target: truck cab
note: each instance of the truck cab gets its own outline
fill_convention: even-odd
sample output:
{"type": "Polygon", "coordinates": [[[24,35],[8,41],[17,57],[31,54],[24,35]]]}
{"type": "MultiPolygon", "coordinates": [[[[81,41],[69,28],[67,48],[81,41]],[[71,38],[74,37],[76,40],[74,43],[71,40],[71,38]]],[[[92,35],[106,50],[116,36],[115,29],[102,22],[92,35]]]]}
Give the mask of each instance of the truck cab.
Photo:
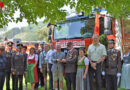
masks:
{"type": "Polygon", "coordinates": [[[79,49],[77,48],[84,47],[86,49],[87,49],[89,45],[93,42],[92,38],[93,34],[96,34],[101,35],[105,33],[106,34],[112,37],[114,37],[113,30],[112,31],[113,24],[112,26],[113,18],[109,16],[110,17],[100,14],[92,14],[91,16],[87,15],[88,16],[81,15],[77,15],[73,16],[75,15],[66,18],[66,21],[60,23],[56,23],[56,25],[51,26],[49,30],[49,35],[53,34],[52,35],[52,44],[53,42],[55,46],[57,45],[61,45],[62,50],[66,50],[67,46],[68,41],[69,42],[72,42],[74,47],[74,48],[79,49]]]}

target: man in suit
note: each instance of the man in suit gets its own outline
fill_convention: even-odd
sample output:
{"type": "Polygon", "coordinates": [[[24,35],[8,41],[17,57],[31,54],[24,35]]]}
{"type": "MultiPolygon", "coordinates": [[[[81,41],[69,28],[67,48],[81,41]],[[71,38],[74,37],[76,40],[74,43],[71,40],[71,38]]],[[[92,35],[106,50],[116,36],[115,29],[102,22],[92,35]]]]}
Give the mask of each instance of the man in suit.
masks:
{"type": "Polygon", "coordinates": [[[108,42],[108,47],[109,49],[107,51],[107,56],[103,64],[103,70],[102,74],[105,75],[106,83],[106,90],[117,90],[117,78],[119,77],[120,79],[121,73],[121,55],[120,51],[114,48],[115,43],[113,39],[110,39],[108,42]]]}
{"type": "Polygon", "coordinates": [[[77,89],[76,88],[76,73],[77,67],[76,66],[77,64],[78,54],[77,50],[73,48],[73,43],[72,42],[68,42],[67,45],[67,46],[69,50],[66,56],[66,59],[63,59],[63,62],[65,62],[65,66],[66,78],[65,76],[66,80],[67,90],[71,90],[71,84],[73,86],[73,90],[77,89]]]}
{"type": "Polygon", "coordinates": [[[11,69],[12,73],[14,76],[14,86],[13,90],[23,90],[23,75],[25,74],[26,68],[26,60],[23,53],[22,52],[23,44],[17,44],[17,52],[14,54],[13,55],[11,59],[11,69]],[[19,82],[19,86],[18,84],[19,82]]]}
{"type": "MultiPolygon", "coordinates": [[[[23,46],[22,51],[23,54],[26,61],[25,65],[26,63],[25,68],[27,69],[27,62],[28,54],[26,53],[27,47],[28,46],[23,46]]],[[[25,80],[25,89],[23,90],[27,90],[27,82],[25,80]]],[[[25,72],[24,77],[26,74],[25,72]]],[[[26,71],[27,71],[28,70],[26,70],[26,71]]]]}
{"type": "MultiPolygon", "coordinates": [[[[15,52],[13,50],[13,42],[9,41],[8,43],[7,41],[7,45],[8,49],[5,53],[7,61],[6,66],[6,78],[5,76],[6,80],[6,90],[10,90],[10,81],[11,67],[11,60],[12,56],[15,52]]],[[[14,82],[14,76],[12,74],[12,82],[14,82]]],[[[13,87],[14,87],[14,86],[13,85],[13,87]]]]}

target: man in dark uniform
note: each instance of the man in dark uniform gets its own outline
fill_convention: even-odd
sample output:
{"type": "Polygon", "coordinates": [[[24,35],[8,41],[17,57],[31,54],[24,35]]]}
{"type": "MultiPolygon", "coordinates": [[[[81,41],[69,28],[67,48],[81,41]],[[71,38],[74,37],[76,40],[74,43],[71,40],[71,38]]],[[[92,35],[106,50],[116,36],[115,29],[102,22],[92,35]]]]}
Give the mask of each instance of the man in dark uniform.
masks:
{"type": "Polygon", "coordinates": [[[77,50],[73,48],[73,43],[72,42],[68,42],[67,45],[67,46],[69,50],[67,54],[66,59],[63,59],[63,62],[65,62],[65,68],[66,76],[66,80],[67,90],[71,90],[71,84],[73,86],[73,90],[76,90],[76,73],[77,67],[76,66],[77,64],[78,54],[77,50]]]}
{"type": "MultiPolygon", "coordinates": [[[[13,49],[13,42],[10,41],[7,43],[8,49],[5,54],[6,54],[7,63],[6,64],[6,78],[5,76],[6,80],[6,90],[10,90],[10,81],[11,67],[11,62],[12,54],[15,53],[12,49],[13,49]]],[[[15,78],[12,76],[12,81],[15,81],[13,79],[15,78]]]]}
{"type": "MultiPolygon", "coordinates": [[[[28,54],[26,53],[27,47],[28,46],[23,46],[22,50],[22,54],[23,54],[26,61],[26,65],[24,66],[26,66],[25,69],[27,66],[27,60],[28,54]]],[[[25,89],[23,90],[27,90],[27,83],[25,79],[25,89]]],[[[25,77],[26,72],[24,75],[25,77]]],[[[26,69],[26,71],[27,71],[27,70],[26,69]]]]}
{"type": "Polygon", "coordinates": [[[5,79],[5,75],[6,63],[6,57],[4,56],[5,52],[5,47],[4,46],[0,46],[0,90],[3,90],[4,83],[5,79]]]}
{"type": "Polygon", "coordinates": [[[103,62],[103,69],[102,67],[103,71],[102,74],[105,75],[106,83],[106,90],[117,90],[117,77],[118,79],[121,75],[121,55],[120,51],[114,48],[114,46],[115,44],[113,39],[110,39],[108,42],[108,47],[106,60],[103,62]]]}
{"type": "Polygon", "coordinates": [[[12,73],[14,76],[14,90],[23,90],[23,76],[26,70],[26,60],[23,53],[22,52],[23,45],[21,44],[17,44],[17,52],[14,54],[13,55],[11,61],[11,69],[12,73]],[[17,87],[19,86],[19,88],[17,87]],[[19,82],[19,85],[18,84],[19,82]]]}
{"type": "MultiPolygon", "coordinates": [[[[35,84],[35,89],[37,90],[39,85],[39,83],[40,81],[40,86],[43,87],[44,86],[43,77],[42,72],[41,74],[38,64],[39,66],[39,57],[38,60],[37,69],[39,81],[38,83],[35,84]]],[[[37,42],[35,45],[36,54],[39,56],[41,51],[39,49],[39,44],[37,42]]],[[[41,45],[41,44],[40,43],[40,45],[41,45]]]]}

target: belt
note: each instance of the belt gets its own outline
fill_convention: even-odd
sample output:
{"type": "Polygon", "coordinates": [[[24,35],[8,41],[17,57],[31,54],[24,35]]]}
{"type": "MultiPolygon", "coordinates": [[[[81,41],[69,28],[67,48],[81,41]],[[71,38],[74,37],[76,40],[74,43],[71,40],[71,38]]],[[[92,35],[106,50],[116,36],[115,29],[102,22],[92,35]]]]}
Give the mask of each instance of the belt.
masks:
{"type": "Polygon", "coordinates": [[[118,67],[111,67],[107,66],[104,68],[116,69],[118,67]]]}
{"type": "Polygon", "coordinates": [[[98,63],[96,62],[98,61],[93,61],[91,62],[96,63],[98,64],[97,65],[102,63],[98,63]]]}
{"type": "Polygon", "coordinates": [[[93,63],[97,63],[97,61],[92,61],[93,63]]]}

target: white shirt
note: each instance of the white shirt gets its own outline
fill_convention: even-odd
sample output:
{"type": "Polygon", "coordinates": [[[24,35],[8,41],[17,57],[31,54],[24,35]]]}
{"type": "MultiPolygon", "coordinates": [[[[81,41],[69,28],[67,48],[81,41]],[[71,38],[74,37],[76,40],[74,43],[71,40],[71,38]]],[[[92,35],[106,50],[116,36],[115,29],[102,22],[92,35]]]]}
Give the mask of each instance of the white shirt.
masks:
{"type": "Polygon", "coordinates": [[[36,54],[31,55],[29,54],[27,59],[33,59],[35,55],[35,61],[38,61],[38,55],[36,54]]]}
{"type": "Polygon", "coordinates": [[[52,63],[53,57],[53,53],[57,51],[54,49],[52,50],[50,50],[47,52],[46,59],[48,62],[48,63],[52,64],[53,62],[52,63]]]}
{"type": "Polygon", "coordinates": [[[79,60],[80,63],[82,61],[84,57],[86,58],[84,60],[85,65],[89,65],[89,59],[86,57],[85,56],[83,57],[82,57],[81,61],[79,60]]]}

